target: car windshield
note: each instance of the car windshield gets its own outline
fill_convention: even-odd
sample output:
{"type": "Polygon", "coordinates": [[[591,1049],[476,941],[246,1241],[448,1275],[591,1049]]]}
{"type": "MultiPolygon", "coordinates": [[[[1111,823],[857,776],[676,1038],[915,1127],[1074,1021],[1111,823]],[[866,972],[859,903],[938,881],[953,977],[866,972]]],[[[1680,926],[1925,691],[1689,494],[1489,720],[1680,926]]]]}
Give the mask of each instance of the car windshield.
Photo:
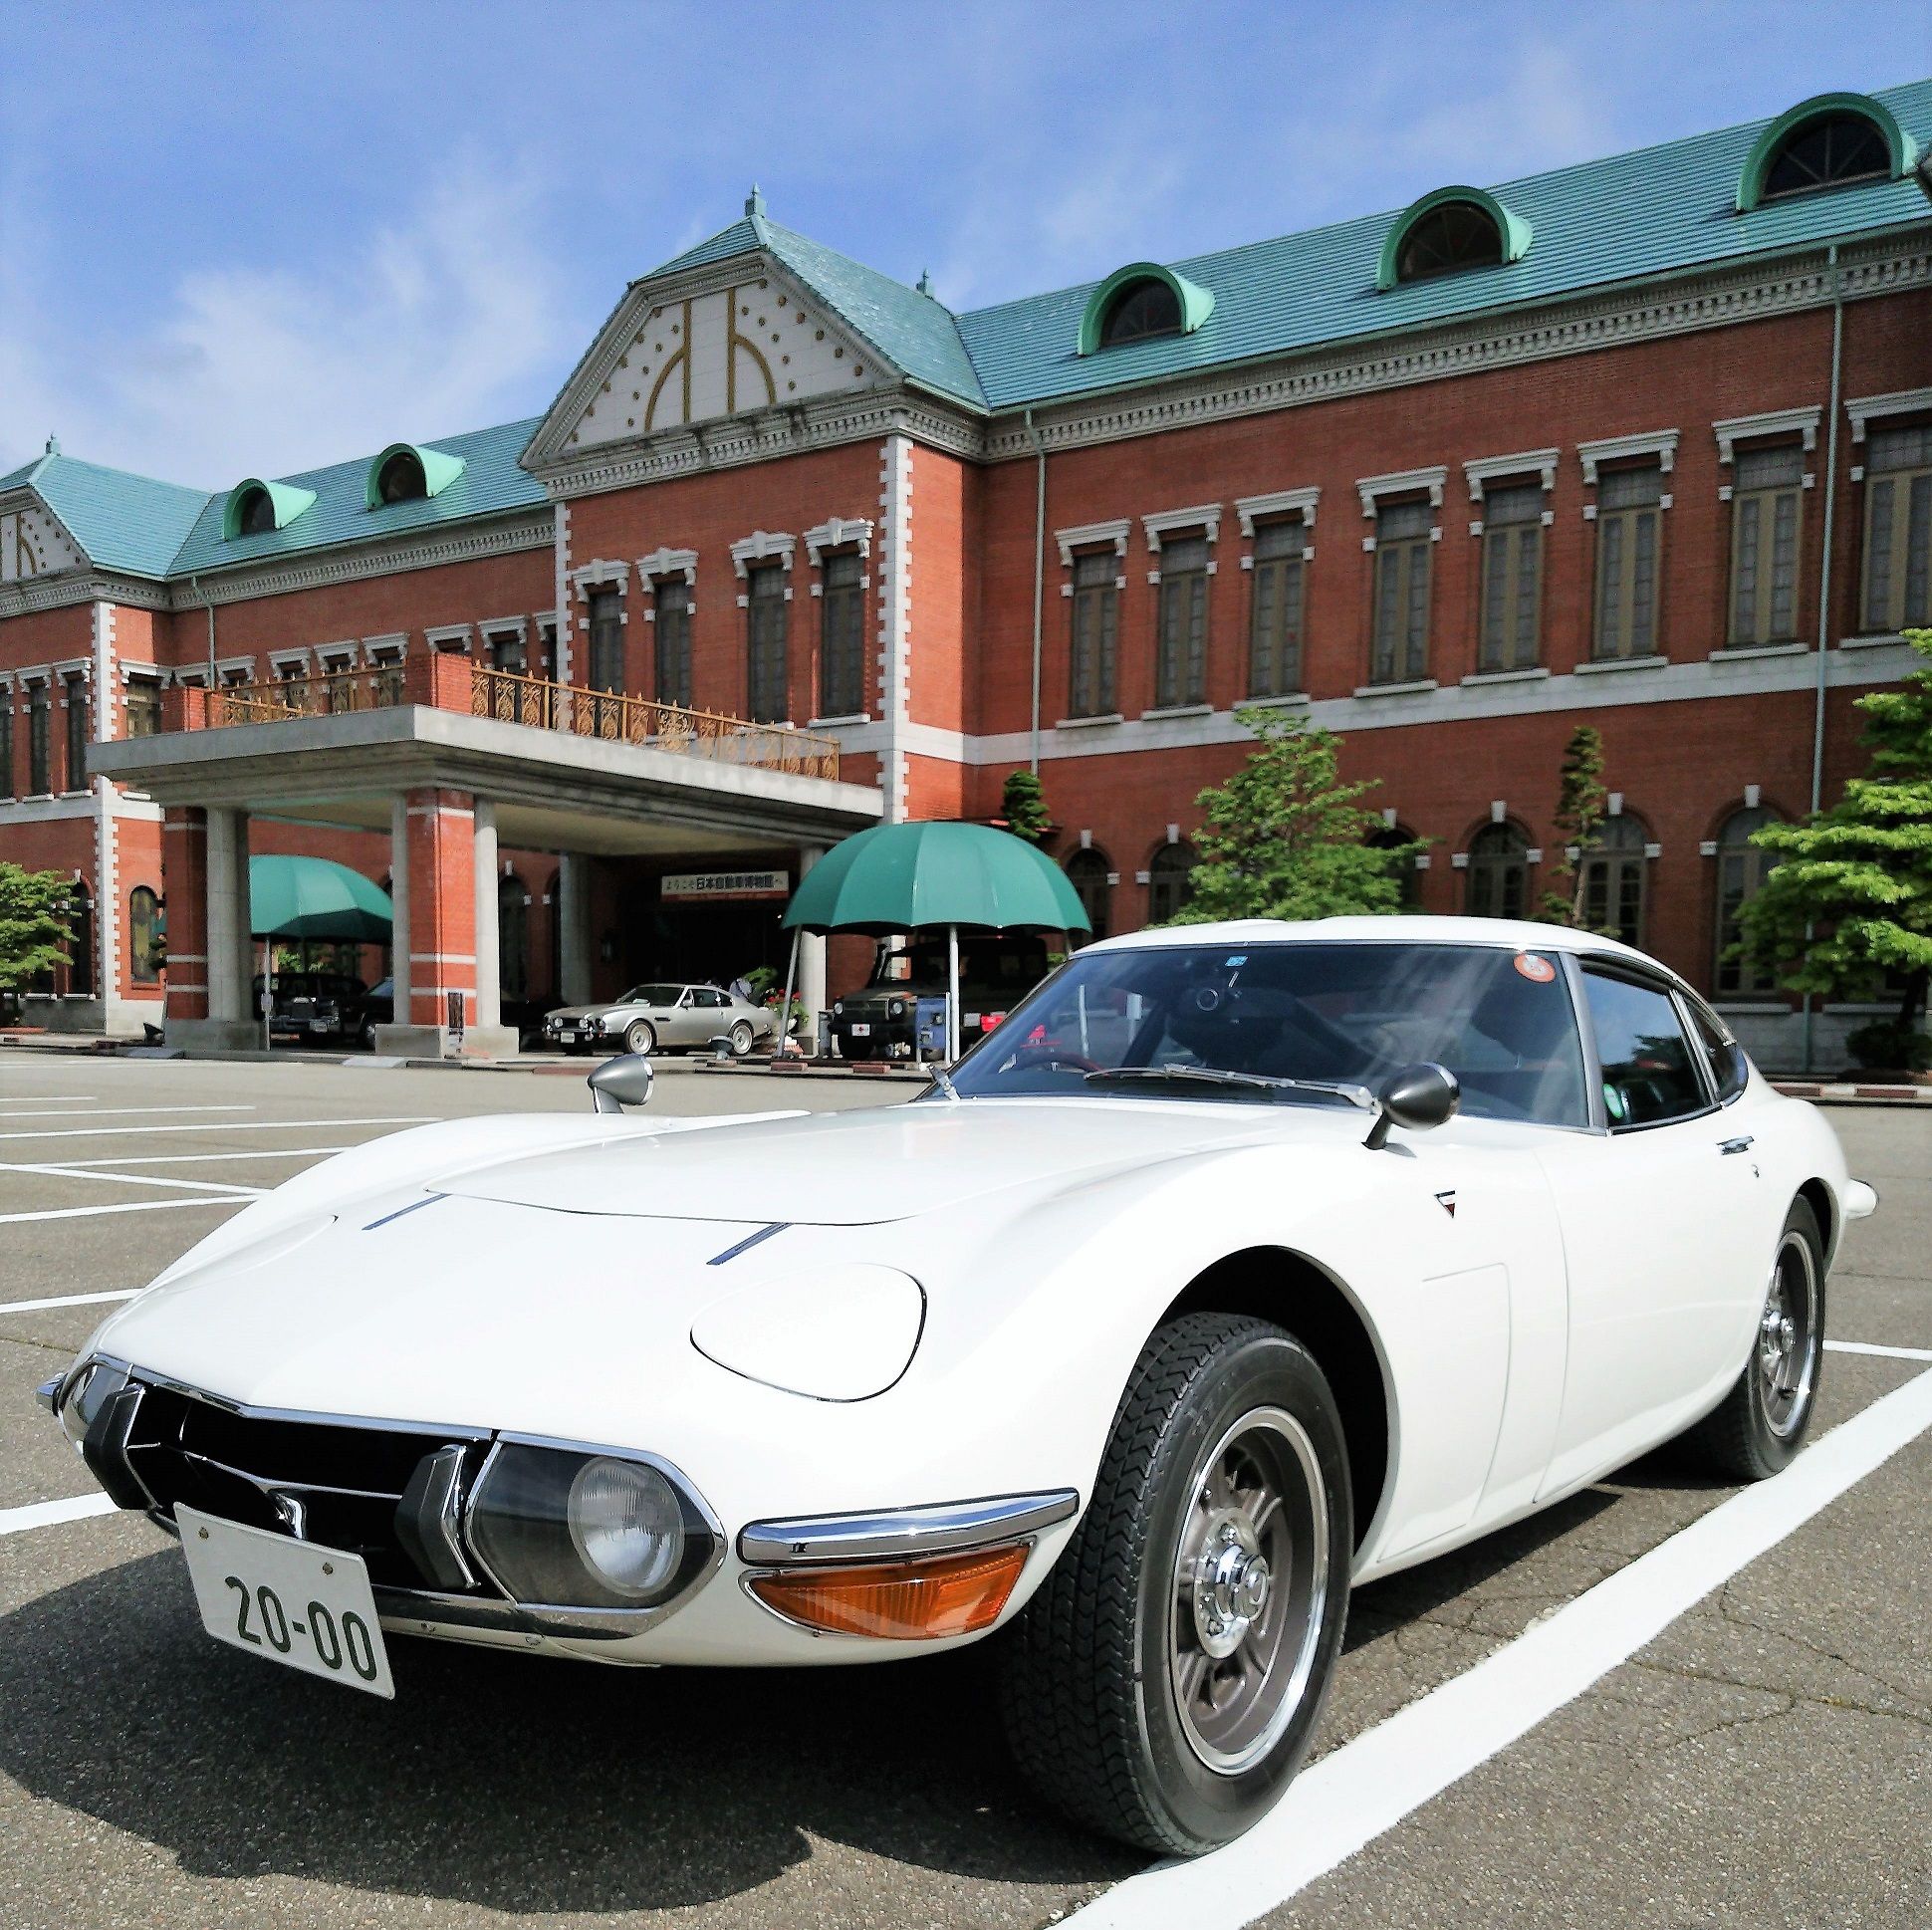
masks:
{"type": "MultiPolygon", "coordinates": [[[[962,936],[959,944],[961,984],[1018,994],[1039,982],[1046,970],[1045,942],[1029,935],[999,936],[962,936]]],[[[948,953],[945,939],[924,939],[905,949],[881,950],[876,957],[870,983],[875,986],[929,986],[943,989],[948,977],[948,953]]]]}
{"type": "Polygon", "coordinates": [[[671,1006],[676,1004],[685,988],[680,985],[654,983],[635,986],[625,993],[617,1003],[624,1004],[637,1004],[653,1006],[671,1006]]]}
{"type": "Polygon", "coordinates": [[[1420,1061],[1439,1061],[1458,1078],[1467,1115],[1581,1126],[1587,1121],[1580,1040],[1566,977],[1549,955],[1483,945],[1298,942],[1237,945],[1175,945],[1079,954],[972,1050],[952,1076],[960,1097],[1035,1094],[1346,1102],[1350,1094],[1277,1083],[1377,1089],[1399,1069],[1420,1061]]]}

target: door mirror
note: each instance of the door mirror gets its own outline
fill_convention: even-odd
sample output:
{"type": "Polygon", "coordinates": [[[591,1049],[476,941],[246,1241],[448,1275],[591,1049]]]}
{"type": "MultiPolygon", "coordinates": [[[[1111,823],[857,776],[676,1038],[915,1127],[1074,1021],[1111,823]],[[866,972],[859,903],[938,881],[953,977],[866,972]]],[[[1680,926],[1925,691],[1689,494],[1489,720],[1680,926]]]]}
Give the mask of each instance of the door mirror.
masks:
{"type": "Polygon", "coordinates": [[[1379,1095],[1380,1110],[1363,1143],[1370,1149],[1379,1149],[1386,1141],[1390,1126],[1397,1124],[1414,1131],[1438,1126],[1454,1114],[1460,1103],[1460,1086],[1454,1075],[1438,1063],[1422,1062],[1402,1069],[1385,1084],[1379,1095]]]}
{"type": "Polygon", "coordinates": [[[649,1058],[638,1054],[624,1054],[605,1061],[590,1075],[587,1083],[593,1094],[594,1109],[599,1112],[622,1112],[626,1107],[646,1105],[651,1095],[654,1074],[649,1058]]]}

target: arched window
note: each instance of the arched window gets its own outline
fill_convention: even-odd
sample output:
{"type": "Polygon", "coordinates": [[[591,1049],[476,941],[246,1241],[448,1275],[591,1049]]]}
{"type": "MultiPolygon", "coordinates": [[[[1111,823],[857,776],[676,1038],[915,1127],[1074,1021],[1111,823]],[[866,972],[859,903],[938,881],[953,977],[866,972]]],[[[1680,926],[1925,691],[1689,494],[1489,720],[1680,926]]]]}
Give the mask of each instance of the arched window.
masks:
{"type": "Polygon", "coordinates": [[[503,999],[518,1001],[526,999],[529,993],[527,895],[520,879],[511,874],[500,878],[498,889],[498,920],[500,988],[503,999]]]}
{"type": "Polygon", "coordinates": [[[223,514],[224,540],[264,534],[286,528],[316,503],[316,492],[298,485],[251,477],[243,480],[229,492],[223,514]]]}
{"type": "Polygon", "coordinates": [[[1165,282],[1151,279],[1135,283],[1120,291],[1105,311],[1100,328],[1100,347],[1105,348],[1140,340],[1182,333],[1181,305],[1175,291],[1165,282]]]}
{"type": "Polygon", "coordinates": [[[1471,841],[1468,856],[1465,913],[1474,917],[1522,918],[1526,911],[1529,881],[1529,842],[1517,826],[1506,823],[1486,826],[1471,841]]]}
{"type": "Polygon", "coordinates": [[[68,960],[68,991],[73,995],[91,997],[95,995],[95,921],[93,896],[85,881],[77,879],[70,890],[67,913],[70,935],[66,949],[68,960]]]}
{"type": "Polygon", "coordinates": [[[153,888],[141,885],[130,891],[128,903],[128,942],[131,980],[137,984],[155,984],[159,979],[162,959],[160,909],[160,900],[153,888]]]}
{"type": "Polygon", "coordinates": [[[1409,282],[1470,268],[1502,265],[1503,241],[1499,229],[1486,210],[1471,202],[1451,201],[1442,204],[1417,221],[1405,234],[1398,256],[1397,281],[1409,282]]]}
{"type": "Polygon", "coordinates": [[[275,509],[271,498],[265,489],[257,488],[247,493],[240,504],[237,517],[238,534],[248,536],[264,534],[274,530],[276,526],[275,509]]]}
{"type": "MultiPolygon", "coordinates": [[[[1420,873],[1417,869],[1414,854],[1391,859],[1392,874],[1399,891],[1399,909],[1405,913],[1417,910],[1420,904],[1420,873]]],[[[1385,824],[1367,838],[1370,847],[1394,851],[1417,842],[1413,833],[1398,824],[1385,824]]]]}
{"type": "Polygon", "coordinates": [[[1773,154],[1765,178],[1762,198],[1771,199],[1890,175],[1891,157],[1888,144],[1880,129],[1862,114],[1841,113],[1819,116],[1790,132],[1773,154]]]}
{"type": "Polygon", "coordinates": [[[1738,951],[1741,934],[1740,911],[1762,886],[1778,860],[1778,853],[1753,844],[1752,834],[1780,819],[1766,808],[1747,808],[1731,814],[1721,829],[1716,844],[1717,875],[1713,987],[1718,997],[1760,996],[1777,990],[1776,973],[1738,951]]]}
{"type": "Polygon", "coordinates": [[[426,498],[427,488],[422,463],[413,450],[401,450],[392,455],[382,464],[377,476],[377,492],[383,505],[426,498]]]}
{"type": "Polygon", "coordinates": [[[1627,813],[1606,820],[1594,845],[1582,857],[1579,872],[1582,920],[1587,928],[1611,935],[1632,946],[1642,945],[1645,921],[1647,865],[1647,835],[1641,823],[1627,813]]]}
{"type": "Polygon", "coordinates": [[[1158,925],[1169,922],[1186,906],[1192,894],[1192,873],[1198,861],[1194,848],[1184,841],[1163,845],[1152,857],[1149,867],[1148,903],[1148,924],[1158,925]]]}
{"type": "Polygon", "coordinates": [[[1090,935],[1069,934],[1076,945],[1109,936],[1110,883],[1108,862],[1103,854],[1090,848],[1075,850],[1066,861],[1065,870],[1090,922],[1090,935]]]}

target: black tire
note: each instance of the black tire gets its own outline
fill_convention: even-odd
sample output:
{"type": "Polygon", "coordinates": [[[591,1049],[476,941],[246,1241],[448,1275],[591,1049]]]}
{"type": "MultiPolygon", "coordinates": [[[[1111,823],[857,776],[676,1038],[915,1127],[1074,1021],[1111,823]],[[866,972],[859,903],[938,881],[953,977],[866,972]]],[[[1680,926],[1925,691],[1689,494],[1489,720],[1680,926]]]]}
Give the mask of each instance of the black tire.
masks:
{"type": "Polygon", "coordinates": [[[648,1056],[656,1049],[657,1039],[654,1029],[648,1021],[640,1019],[631,1022],[626,1028],[623,1035],[623,1051],[630,1054],[648,1056]]]}
{"type": "Polygon", "coordinates": [[[750,1022],[741,1020],[732,1025],[728,1037],[733,1058],[742,1059],[751,1055],[755,1041],[754,1031],[750,1022]]]}
{"type": "Polygon", "coordinates": [[[1803,1198],[1795,1200],[1782,1227],[1767,1288],[1766,1308],[1742,1373],[1717,1408],[1682,1437],[1683,1448],[1700,1465],[1726,1479],[1748,1482],[1769,1478],[1789,1466],[1802,1447],[1811,1424],[1821,1370],[1826,1312],[1824,1246],[1813,1208],[1803,1198]],[[1772,1322],[1780,1322],[1784,1331],[1774,1337],[1772,1322]]]}
{"type": "MultiPolygon", "coordinates": [[[[1156,1330],[1128,1380],[1085,1518],[1044,1583],[999,1642],[1001,1711],[1016,1763],[1041,1796],[1081,1823],[1156,1854],[1196,1854],[1243,1833],[1277,1802],[1304,1760],[1324,1704],[1346,1624],[1353,1506],[1339,1412],[1316,1359],[1283,1328],[1250,1317],[1207,1313],[1185,1316],[1156,1330]],[[1234,1625],[1211,1620],[1223,1596],[1195,1581],[1183,1606],[1182,1552],[1226,1546],[1209,1495],[1238,1496],[1224,1479],[1253,1438],[1258,1476],[1278,1446],[1289,1472],[1263,1555],[1283,1554],[1290,1580],[1234,1625]],[[1210,1678],[1226,1667],[1251,1668],[1241,1650],[1215,1661],[1205,1648],[1240,1625],[1263,1646],[1273,1611],[1273,1661],[1254,1670],[1250,1715],[1257,1727],[1243,1749],[1211,1750],[1178,1689],[1192,1662],[1210,1678]]],[[[1206,1554],[1189,1558],[1189,1572],[1202,1575],[1206,1554]]]]}

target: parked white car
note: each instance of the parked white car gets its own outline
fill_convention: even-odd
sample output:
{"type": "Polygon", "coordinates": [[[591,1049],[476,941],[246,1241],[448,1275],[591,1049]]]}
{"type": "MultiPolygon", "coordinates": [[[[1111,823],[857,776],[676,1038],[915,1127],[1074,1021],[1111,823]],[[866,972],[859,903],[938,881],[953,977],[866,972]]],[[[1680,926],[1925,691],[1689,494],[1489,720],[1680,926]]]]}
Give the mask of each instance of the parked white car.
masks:
{"type": "Polygon", "coordinates": [[[613,1002],[556,1009],[546,1014],[542,1033],[547,1046],[571,1053],[612,1048],[644,1056],[662,1050],[697,1049],[723,1038],[734,1057],[743,1058],[776,1035],[776,1019],[770,1010],[712,985],[656,982],[634,986],[613,1002]]]}
{"type": "MultiPolygon", "coordinates": [[[[995,1638],[1005,1719],[1021,1764],[1047,1797],[1093,1826],[1154,1850],[1194,1852],[1242,1831],[1278,1798],[1307,1751],[1340,1648],[1350,1584],[1423,1561],[1552,1503],[1678,1434],[1731,1479],[1773,1475],[1800,1449],[1818,1384],[1828,1269],[1844,1223],[1874,1207],[1817,1110],[1774,1093],[1708,1008],[1666,971],[1614,942],[1541,926],[1422,918],[1169,928],[1087,947],[930,1091],[902,1107],[720,1120],[527,1116],[446,1121],[352,1150],[253,1203],[111,1318],[46,1397],[107,1492],[180,1535],[208,1631],[268,1658],[388,1694],[392,1638],[415,1633],[627,1663],[861,1663],[995,1638]]],[[[594,1076],[608,1091],[648,1070],[620,1059],[594,1076]]]]}

